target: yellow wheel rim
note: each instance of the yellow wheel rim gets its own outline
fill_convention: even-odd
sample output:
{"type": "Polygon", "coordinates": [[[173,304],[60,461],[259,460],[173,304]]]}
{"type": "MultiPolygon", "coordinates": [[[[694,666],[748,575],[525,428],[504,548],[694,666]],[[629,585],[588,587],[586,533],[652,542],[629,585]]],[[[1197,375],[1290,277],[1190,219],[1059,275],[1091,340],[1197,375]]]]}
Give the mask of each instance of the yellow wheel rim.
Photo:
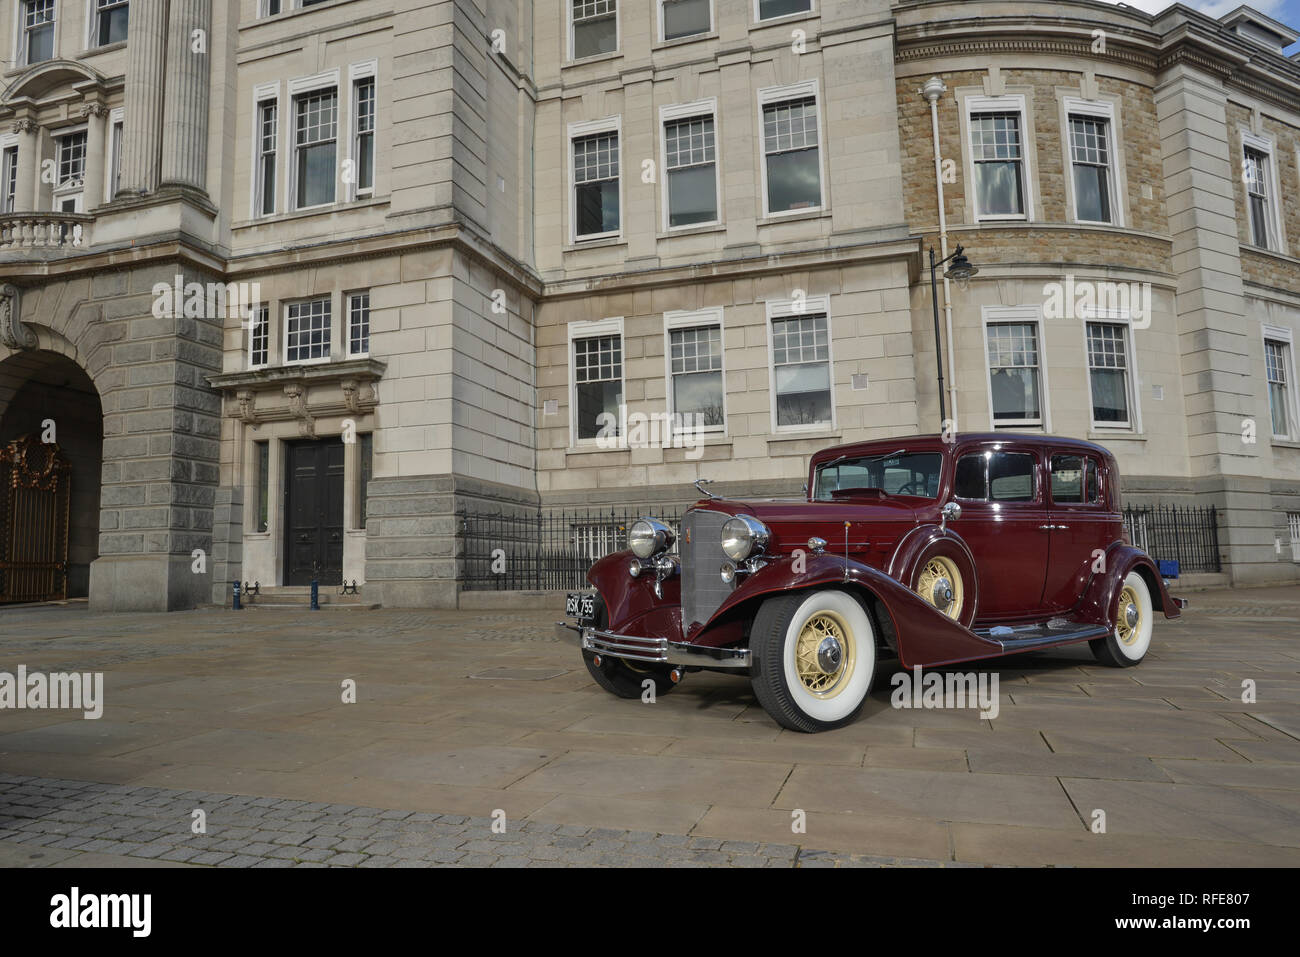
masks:
{"type": "Polygon", "coordinates": [[[809,693],[822,698],[834,698],[850,681],[856,662],[856,646],[852,631],[839,615],[828,612],[820,612],[807,619],[800,633],[795,650],[795,666],[800,682],[809,693]]]}
{"type": "Polygon", "coordinates": [[[1126,585],[1120,593],[1119,608],[1117,618],[1117,637],[1125,646],[1131,646],[1136,642],[1141,633],[1143,623],[1142,619],[1143,611],[1136,592],[1132,587],[1126,585]],[[1130,621],[1128,612],[1131,607],[1134,611],[1134,618],[1130,621]]]}
{"type": "Polygon", "coordinates": [[[952,560],[942,556],[936,556],[927,560],[922,566],[917,579],[916,592],[925,600],[953,619],[959,619],[964,602],[964,583],[960,572],[952,560]]]}

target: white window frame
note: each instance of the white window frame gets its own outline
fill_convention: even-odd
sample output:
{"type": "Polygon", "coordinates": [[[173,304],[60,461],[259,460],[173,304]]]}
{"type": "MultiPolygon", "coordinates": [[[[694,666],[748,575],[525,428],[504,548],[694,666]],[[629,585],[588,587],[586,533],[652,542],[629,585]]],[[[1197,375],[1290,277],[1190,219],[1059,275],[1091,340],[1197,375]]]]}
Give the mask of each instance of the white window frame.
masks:
{"type": "Polygon", "coordinates": [[[1265,402],[1271,403],[1268,393],[1269,387],[1267,372],[1267,342],[1272,341],[1285,345],[1287,354],[1287,362],[1284,370],[1290,377],[1287,383],[1286,397],[1288,408],[1286,409],[1288,425],[1291,431],[1285,435],[1280,435],[1272,431],[1271,404],[1267,404],[1270,426],[1269,433],[1274,440],[1286,442],[1300,440],[1300,422],[1296,422],[1300,414],[1300,400],[1297,396],[1296,365],[1293,331],[1289,328],[1261,324],[1261,339],[1264,344],[1264,362],[1265,402]]]}
{"type": "Polygon", "coordinates": [[[664,345],[666,400],[666,409],[672,417],[674,434],[695,431],[691,429],[678,428],[674,400],[671,339],[672,332],[678,329],[717,326],[721,341],[721,369],[723,423],[718,426],[705,426],[700,428],[704,434],[725,436],[727,432],[728,413],[727,407],[725,329],[723,321],[724,309],[719,306],[690,311],[670,311],[664,313],[664,345]]]}
{"type": "Polygon", "coordinates": [[[302,297],[284,301],[281,305],[281,347],[282,365],[289,366],[326,364],[332,360],[338,341],[335,328],[338,320],[338,311],[334,307],[335,303],[333,294],[325,294],[302,297]],[[329,305],[330,312],[328,329],[330,337],[329,348],[323,357],[305,359],[290,359],[289,343],[290,323],[288,312],[291,306],[312,302],[324,299],[329,305]]]}
{"type": "Polygon", "coordinates": [[[963,134],[965,150],[966,181],[969,185],[967,200],[975,222],[1032,222],[1036,201],[1035,184],[1035,165],[1033,161],[1033,132],[1028,121],[1029,114],[1025,94],[1007,94],[1000,96],[971,95],[964,99],[962,110],[963,134]],[[983,214],[978,207],[978,192],[975,171],[976,167],[972,117],[976,114],[1018,112],[1021,143],[1022,203],[1024,208],[1022,214],[983,214]]]}
{"type": "Polygon", "coordinates": [[[658,43],[685,43],[705,37],[715,32],[717,28],[716,19],[715,0],[705,0],[709,6],[709,28],[702,33],[694,34],[670,40],[666,39],[666,26],[664,10],[665,4],[669,0],[655,0],[657,10],[658,32],[658,43]]]}
{"type": "MultiPolygon", "coordinates": [[[[624,399],[623,410],[627,405],[627,360],[626,339],[624,335],[624,316],[588,321],[576,321],[568,323],[566,337],[570,441],[568,446],[573,449],[593,450],[603,450],[597,438],[579,439],[577,418],[578,410],[576,372],[575,341],[581,339],[617,336],[621,343],[620,379],[624,399]]],[[[627,448],[627,431],[625,417],[620,416],[618,443],[610,448],[627,448]]]]}
{"type": "Polygon", "coordinates": [[[124,134],[124,107],[110,109],[107,128],[107,153],[105,160],[104,192],[105,202],[112,201],[115,195],[114,180],[120,178],[120,170],[115,169],[115,155],[117,164],[121,163],[122,138],[124,134]]]}
{"type": "Polygon", "coordinates": [[[1246,219],[1249,247],[1262,248],[1270,252],[1286,255],[1287,245],[1281,213],[1282,197],[1275,144],[1272,139],[1255,135],[1246,129],[1239,129],[1242,142],[1240,161],[1240,173],[1245,194],[1246,219]],[[1251,226],[1252,218],[1249,187],[1244,178],[1246,149],[1258,151],[1267,157],[1267,190],[1268,216],[1265,226],[1269,245],[1265,247],[1256,247],[1251,226]]]}
{"type": "Polygon", "coordinates": [[[285,113],[280,92],[279,80],[255,86],[252,93],[252,124],[250,176],[250,219],[268,218],[281,212],[280,198],[283,177],[281,171],[283,164],[285,125],[285,113]],[[260,114],[261,104],[272,100],[276,105],[276,180],[273,212],[268,214],[261,213],[261,129],[260,114]]]}
{"type": "Polygon", "coordinates": [[[612,239],[621,239],[624,234],[626,216],[624,162],[625,147],[620,114],[600,119],[569,124],[566,145],[567,150],[569,206],[569,235],[570,245],[586,244],[612,239]],[[573,146],[576,140],[613,131],[617,136],[619,148],[618,178],[619,186],[619,230],[586,235],[579,238],[577,233],[576,168],[573,146]]]}
{"type": "Polygon", "coordinates": [[[269,302],[261,302],[253,304],[247,327],[247,337],[245,358],[247,370],[254,370],[266,368],[271,364],[272,349],[271,311],[269,302]],[[266,361],[262,363],[255,363],[253,359],[254,331],[255,316],[260,313],[265,314],[266,361]]]}
{"type": "Polygon", "coordinates": [[[340,195],[346,195],[346,191],[341,191],[339,180],[341,135],[349,129],[348,102],[350,98],[342,95],[339,68],[322,73],[289,81],[287,90],[288,116],[281,116],[281,128],[287,138],[283,141],[286,145],[285,156],[288,166],[286,181],[285,209],[289,212],[325,209],[340,204],[340,195]],[[336,172],[334,187],[334,199],[330,202],[300,207],[296,205],[297,187],[297,102],[300,97],[320,92],[330,88],[335,92],[337,109],[335,134],[336,172]]]}
{"type": "Polygon", "coordinates": [[[7,199],[9,169],[5,168],[3,157],[9,150],[13,150],[13,171],[15,179],[13,200],[16,207],[17,182],[18,178],[19,155],[21,150],[18,134],[4,133],[0,135],[0,216],[8,212],[4,207],[7,199]]]}
{"type": "Polygon", "coordinates": [[[662,172],[662,229],[666,233],[716,226],[722,223],[722,170],[721,153],[722,139],[716,97],[692,102],[661,107],[659,118],[659,168],[662,172]],[[712,119],[714,127],[715,215],[714,220],[674,227],[670,225],[670,195],[667,159],[667,146],[666,127],[669,123],[706,116],[712,119]]]}
{"type": "Polygon", "coordinates": [[[1045,335],[1046,325],[1041,306],[983,306],[981,320],[981,347],[990,431],[1000,431],[1012,429],[1037,429],[1047,434],[1051,433],[1050,389],[1045,335]],[[1036,339],[1038,350],[1039,392],[1041,421],[1027,420],[1004,421],[1000,423],[995,422],[988,343],[988,326],[1005,323],[1032,324],[1036,326],[1036,339]]]}
{"type": "MultiPolygon", "coordinates": [[[[97,50],[109,44],[100,45],[98,41],[100,5],[100,0],[87,0],[87,29],[86,50],[97,50]]],[[[125,2],[128,7],[128,21],[130,16],[129,9],[129,0],[114,0],[114,2],[125,2]]]]}
{"type": "Polygon", "coordinates": [[[1123,154],[1119,147],[1120,131],[1115,104],[1107,100],[1090,100],[1074,97],[1065,97],[1062,103],[1063,127],[1063,144],[1071,220],[1078,224],[1110,226],[1121,228],[1125,227],[1124,203],[1121,191],[1124,184],[1124,178],[1119,167],[1123,154]],[[1074,184],[1074,160],[1070,118],[1075,115],[1105,120],[1107,125],[1108,143],[1108,182],[1111,204],[1111,222],[1084,220],[1079,217],[1076,191],[1074,184]]]}
{"type": "Polygon", "coordinates": [[[807,296],[798,310],[794,299],[781,299],[767,300],[765,304],[765,318],[767,345],[767,362],[769,377],[770,417],[771,434],[816,433],[835,432],[838,428],[838,405],[836,398],[833,322],[829,295],[807,296]],[[823,313],[826,317],[828,354],[827,358],[831,413],[830,422],[782,426],[778,426],[778,402],[774,353],[773,320],[778,319],[796,318],[823,313]]]}
{"type": "Polygon", "coordinates": [[[566,63],[578,63],[590,61],[603,56],[611,57],[622,54],[621,19],[623,4],[627,0],[617,0],[615,7],[615,29],[616,45],[613,51],[606,53],[587,56],[580,59],[575,57],[575,42],[576,36],[575,23],[573,17],[573,0],[561,0],[565,5],[566,11],[565,16],[567,40],[566,45],[566,63]]]}
{"type": "Polygon", "coordinates": [[[1090,429],[1098,431],[1117,432],[1131,432],[1138,435],[1143,434],[1141,403],[1140,377],[1134,330],[1131,317],[1126,311],[1094,308],[1085,308],[1082,323],[1084,366],[1088,384],[1090,429]],[[1088,324],[1093,322],[1124,326],[1125,367],[1129,407],[1129,421],[1125,423],[1099,422],[1093,418],[1095,407],[1092,390],[1091,366],[1088,353],[1088,324]]]}
{"type": "Polygon", "coordinates": [[[344,315],[343,319],[344,333],[344,343],[343,347],[346,358],[350,359],[359,358],[368,358],[370,354],[369,346],[371,335],[371,323],[370,319],[371,305],[371,289],[353,289],[344,294],[344,315]],[[367,348],[363,351],[352,351],[352,315],[353,299],[363,295],[367,297],[366,314],[366,338],[367,348]]]}
{"type": "Polygon", "coordinates": [[[353,159],[353,182],[347,185],[349,189],[349,199],[353,201],[364,198],[372,198],[378,192],[378,161],[379,157],[378,140],[379,101],[378,62],[376,58],[348,65],[348,87],[349,139],[348,158],[353,159]],[[372,116],[373,127],[370,133],[372,155],[371,160],[372,182],[370,187],[363,188],[358,185],[358,172],[360,168],[358,145],[360,135],[357,105],[357,82],[368,79],[373,82],[375,95],[372,116]]]}
{"type": "MultiPolygon", "coordinates": [[[[27,58],[25,0],[17,0],[15,7],[15,31],[13,51],[14,55],[13,63],[14,69],[23,70],[35,65],[28,62],[27,58]]],[[[53,7],[54,12],[51,60],[59,58],[62,19],[59,15],[59,2],[56,0],[53,7]]],[[[38,61],[44,63],[50,60],[38,61]]]]}
{"type": "Polygon", "coordinates": [[[1291,560],[1296,563],[1300,563],[1300,512],[1288,511],[1284,515],[1286,515],[1291,551],[1291,560]]]}
{"type": "Polygon", "coordinates": [[[755,25],[766,25],[814,15],[817,11],[816,0],[809,0],[809,10],[767,18],[762,18],[760,14],[760,0],[753,0],[752,10],[755,25]]]}
{"type": "Polygon", "coordinates": [[[787,86],[760,88],[757,94],[758,107],[757,112],[756,140],[760,173],[761,205],[764,220],[826,212],[829,208],[825,147],[825,126],[818,80],[814,79],[787,86]],[[764,134],[764,108],[770,104],[813,97],[817,116],[818,136],[817,140],[819,175],[819,204],[815,207],[773,212],[769,208],[769,203],[766,144],[764,134]]]}

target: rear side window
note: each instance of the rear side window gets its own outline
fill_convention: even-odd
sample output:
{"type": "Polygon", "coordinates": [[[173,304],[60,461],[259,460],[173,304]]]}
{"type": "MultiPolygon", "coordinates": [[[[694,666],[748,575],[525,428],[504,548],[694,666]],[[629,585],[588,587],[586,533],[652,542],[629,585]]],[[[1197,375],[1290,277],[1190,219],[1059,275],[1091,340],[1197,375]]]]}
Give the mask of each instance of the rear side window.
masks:
{"type": "Polygon", "coordinates": [[[1099,504],[1100,494],[1097,460],[1091,457],[1071,454],[1054,454],[1051,458],[1051,485],[1053,502],[1064,504],[1099,504]]]}
{"type": "Polygon", "coordinates": [[[1034,474],[1035,458],[1032,454],[1012,452],[994,452],[989,459],[989,497],[991,501],[1008,502],[1029,502],[1034,500],[1034,474]]]}

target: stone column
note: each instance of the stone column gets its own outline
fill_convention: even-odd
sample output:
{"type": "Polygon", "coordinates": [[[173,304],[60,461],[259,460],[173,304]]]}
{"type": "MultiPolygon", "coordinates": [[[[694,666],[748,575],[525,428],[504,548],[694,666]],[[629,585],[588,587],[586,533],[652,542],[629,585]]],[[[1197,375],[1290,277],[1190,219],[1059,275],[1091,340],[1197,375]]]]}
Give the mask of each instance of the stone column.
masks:
{"type": "Polygon", "coordinates": [[[35,185],[39,173],[38,138],[38,126],[33,118],[19,118],[14,125],[14,131],[19,137],[18,162],[18,171],[15,188],[15,212],[29,212],[35,210],[35,185]]]}
{"type": "Polygon", "coordinates": [[[105,131],[108,108],[101,103],[85,103],[81,111],[88,124],[86,161],[83,194],[83,208],[87,213],[99,206],[104,200],[103,193],[104,189],[106,144],[105,131]]]}
{"type": "Polygon", "coordinates": [[[204,192],[206,183],[211,25],[211,0],[171,0],[168,22],[168,56],[165,70],[167,95],[163,112],[162,161],[161,184],[189,187],[204,192]]]}
{"type": "Polygon", "coordinates": [[[167,20],[167,0],[138,0],[131,5],[128,32],[128,60],[126,73],[122,165],[119,193],[140,195],[154,192],[158,186],[167,20]]]}

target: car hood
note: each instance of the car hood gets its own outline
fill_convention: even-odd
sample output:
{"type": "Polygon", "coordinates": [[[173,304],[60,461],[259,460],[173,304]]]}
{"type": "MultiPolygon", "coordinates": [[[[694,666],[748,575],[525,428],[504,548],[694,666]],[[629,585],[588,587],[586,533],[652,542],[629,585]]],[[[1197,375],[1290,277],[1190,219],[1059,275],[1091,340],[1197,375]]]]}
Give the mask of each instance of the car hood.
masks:
{"type": "MultiPolygon", "coordinates": [[[[754,499],[738,500],[720,498],[700,501],[693,508],[714,510],[733,515],[746,514],[759,519],[777,535],[782,527],[799,527],[801,535],[805,526],[814,526],[840,529],[836,536],[841,538],[844,521],[859,524],[875,524],[916,523],[919,499],[883,497],[877,500],[861,501],[809,501],[802,499],[754,499]]],[[[816,531],[810,531],[806,534],[821,534],[816,531]]]]}

